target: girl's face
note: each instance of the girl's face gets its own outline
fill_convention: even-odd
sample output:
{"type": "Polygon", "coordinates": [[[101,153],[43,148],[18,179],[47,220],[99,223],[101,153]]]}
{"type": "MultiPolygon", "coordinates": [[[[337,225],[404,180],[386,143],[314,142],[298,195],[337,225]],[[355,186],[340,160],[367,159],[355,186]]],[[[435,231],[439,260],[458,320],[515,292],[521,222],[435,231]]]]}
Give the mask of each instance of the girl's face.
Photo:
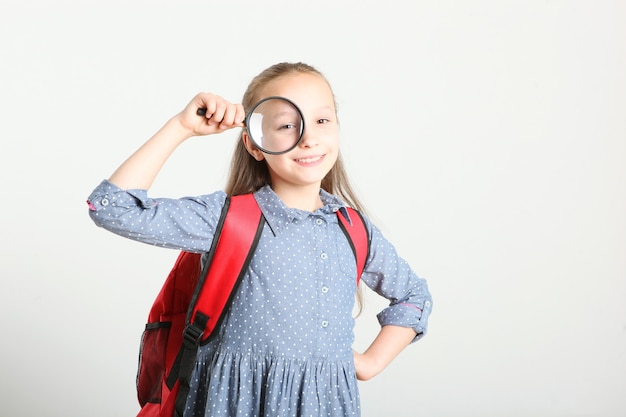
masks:
{"type": "Polygon", "coordinates": [[[292,100],[300,109],[303,115],[305,123],[305,129],[301,142],[292,150],[287,153],[279,155],[273,155],[265,154],[255,148],[245,133],[243,138],[247,149],[257,160],[265,159],[269,169],[273,189],[277,192],[295,187],[311,186],[318,192],[322,180],[334,165],[338,156],[339,131],[333,95],[331,90],[325,79],[315,74],[303,73],[282,76],[268,83],[260,92],[259,99],[271,96],[281,96],[292,100]]]}

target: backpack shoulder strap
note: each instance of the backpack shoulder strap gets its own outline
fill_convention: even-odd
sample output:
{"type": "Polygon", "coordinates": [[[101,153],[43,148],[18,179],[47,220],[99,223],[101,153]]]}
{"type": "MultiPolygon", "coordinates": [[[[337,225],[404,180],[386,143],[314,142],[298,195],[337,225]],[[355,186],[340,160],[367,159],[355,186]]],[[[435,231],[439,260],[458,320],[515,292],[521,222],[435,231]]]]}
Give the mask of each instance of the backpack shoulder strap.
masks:
{"type": "Polygon", "coordinates": [[[348,240],[355,256],[357,268],[357,273],[356,282],[359,283],[369,255],[370,245],[370,237],[361,213],[353,208],[348,207],[347,210],[349,214],[349,220],[339,211],[336,212],[339,220],[339,224],[348,240]]]}
{"type": "Polygon", "coordinates": [[[252,194],[247,194],[230,197],[227,201],[210,251],[208,255],[195,292],[190,304],[188,315],[188,323],[193,324],[204,330],[200,341],[206,341],[214,329],[218,327],[229,304],[246,271],[258,243],[265,222],[257,202],[252,194]]]}
{"type": "Polygon", "coordinates": [[[260,238],[265,221],[261,211],[252,193],[243,195],[233,196],[226,199],[210,250],[190,303],[187,315],[187,322],[183,335],[183,342],[166,381],[167,386],[173,391],[178,381],[178,390],[175,395],[174,416],[182,416],[186,400],[190,387],[190,378],[196,359],[199,345],[206,342],[220,324],[229,305],[246,271],[260,238]]]}

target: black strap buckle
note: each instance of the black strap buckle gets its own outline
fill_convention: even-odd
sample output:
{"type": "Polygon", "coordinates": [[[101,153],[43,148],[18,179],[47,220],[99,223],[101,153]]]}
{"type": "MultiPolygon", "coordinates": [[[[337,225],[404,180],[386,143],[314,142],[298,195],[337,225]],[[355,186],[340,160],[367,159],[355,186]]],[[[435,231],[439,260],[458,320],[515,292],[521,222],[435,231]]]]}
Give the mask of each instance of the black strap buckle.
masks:
{"type": "Polygon", "coordinates": [[[200,344],[202,337],[204,334],[204,330],[197,327],[192,323],[187,324],[183,333],[183,343],[187,348],[192,349],[197,348],[200,344]]]}

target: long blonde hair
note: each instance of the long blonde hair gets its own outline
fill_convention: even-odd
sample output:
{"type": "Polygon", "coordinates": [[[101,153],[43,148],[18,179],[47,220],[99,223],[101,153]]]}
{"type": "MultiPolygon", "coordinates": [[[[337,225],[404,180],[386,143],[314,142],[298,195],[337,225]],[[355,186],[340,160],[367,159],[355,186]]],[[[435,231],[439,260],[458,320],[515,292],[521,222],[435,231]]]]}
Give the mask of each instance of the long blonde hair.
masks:
{"type": "MultiPolygon", "coordinates": [[[[265,160],[259,161],[252,157],[245,147],[242,139],[243,131],[236,145],[231,162],[229,174],[225,191],[230,196],[251,193],[266,185],[271,183],[269,171],[265,160]]],[[[247,114],[255,103],[261,99],[258,95],[260,90],[269,82],[286,75],[297,73],[304,73],[317,75],[326,81],[331,89],[327,79],[319,70],[303,62],[292,63],[282,62],[269,67],[253,78],[243,96],[242,104],[247,114]]],[[[340,152],[339,153],[336,162],[321,183],[321,188],[340,197],[351,207],[363,212],[365,210],[350,184],[340,152]]],[[[357,317],[363,311],[363,300],[362,287],[360,284],[357,289],[357,317]]]]}
{"type": "MultiPolygon", "coordinates": [[[[259,161],[252,157],[246,149],[240,134],[232,157],[229,175],[225,191],[229,195],[239,195],[253,192],[266,185],[272,183],[265,160],[259,161]]],[[[283,62],[274,65],[264,70],[251,81],[242,99],[242,104],[246,112],[250,111],[251,107],[262,98],[258,96],[260,90],[268,83],[280,77],[291,74],[298,73],[314,74],[322,78],[328,83],[323,74],[315,68],[302,62],[294,63],[283,62]]],[[[340,197],[350,206],[358,210],[364,210],[349,181],[340,152],[337,161],[322,181],[321,188],[340,197]]]]}

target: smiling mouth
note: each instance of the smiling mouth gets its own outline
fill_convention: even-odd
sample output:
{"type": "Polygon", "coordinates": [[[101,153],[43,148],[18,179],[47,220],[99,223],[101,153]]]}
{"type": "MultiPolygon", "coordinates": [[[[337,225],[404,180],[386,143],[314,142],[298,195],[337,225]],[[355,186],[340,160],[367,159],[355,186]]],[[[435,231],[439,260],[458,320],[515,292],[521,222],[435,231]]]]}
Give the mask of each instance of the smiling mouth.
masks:
{"type": "Polygon", "coordinates": [[[299,158],[294,160],[299,163],[303,163],[308,164],[317,162],[321,160],[324,156],[325,155],[322,155],[318,156],[303,158],[299,158]]]}

